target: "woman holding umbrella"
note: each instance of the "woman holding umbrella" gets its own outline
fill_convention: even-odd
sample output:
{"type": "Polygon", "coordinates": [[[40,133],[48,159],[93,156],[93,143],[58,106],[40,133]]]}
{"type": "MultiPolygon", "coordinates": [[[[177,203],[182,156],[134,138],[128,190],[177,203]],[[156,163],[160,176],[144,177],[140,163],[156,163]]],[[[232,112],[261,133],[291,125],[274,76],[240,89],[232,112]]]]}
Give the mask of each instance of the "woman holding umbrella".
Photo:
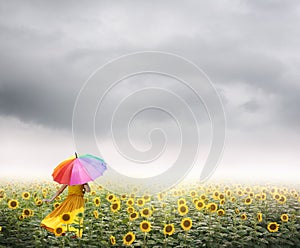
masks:
{"type": "Polygon", "coordinates": [[[54,170],[52,175],[54,180],[62,184],[61,188],[55,193],[51,199],[45,199],[44,202],[51,202],[58,196],[68,187],[68,197],[53,211],[44,218],[41,223],[41,227],[53,233],[57,236],[63,235],[67,231],[75,232],[77,237],[82,237],[84,204],[84,193],[90,192],[90,188],[87,182],[95,180],[97,177],[101,176],[106,169],[106,163],[101,159],[91,155],[85,155],[78,157],[75,152],[75,156],[68,159],[59,164],[54,170]]]}

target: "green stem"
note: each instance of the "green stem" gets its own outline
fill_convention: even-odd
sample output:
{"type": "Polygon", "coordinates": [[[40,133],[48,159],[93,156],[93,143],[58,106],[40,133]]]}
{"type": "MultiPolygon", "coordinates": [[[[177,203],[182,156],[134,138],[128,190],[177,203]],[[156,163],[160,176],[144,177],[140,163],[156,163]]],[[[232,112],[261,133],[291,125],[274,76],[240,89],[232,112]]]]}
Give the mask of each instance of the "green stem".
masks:
{"type": "Polygon", "coordinates": [[[146,233],[145,231],[144,236],[143,247],[146,247],[146,233]]]}

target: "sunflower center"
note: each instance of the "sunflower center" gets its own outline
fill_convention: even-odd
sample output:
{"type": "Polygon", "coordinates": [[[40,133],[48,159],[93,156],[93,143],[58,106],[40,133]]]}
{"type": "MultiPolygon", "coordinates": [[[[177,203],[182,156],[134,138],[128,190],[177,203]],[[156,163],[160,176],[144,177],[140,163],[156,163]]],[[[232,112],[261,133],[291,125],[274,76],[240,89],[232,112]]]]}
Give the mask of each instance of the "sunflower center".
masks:
{"type": "Polygon", "coordinates": [[[146,215],[150,214],[149,213],[149,211],[150,210],[147,209],[143,210],[143,214],[146,215]]]}
{"type": "Polygon", "coordinates": [[[166,232],[168,232],[168,233],[172,231],[172,227],[171,226],[167,226],[166,228],[166,232]]]}
{"type": "Polygon", "coordinates": [[[63,220],[65,221],[69,221],[70,219],[70,215],[68,214],[64,214],[62,217],[63,220]]]}
{"type": "Polygon", "coordinates": [[[186,207],[182,206],[180,209],[181,212],[185,212],[186,211],[186,207]]]}
{"type": "Polygon", "coordinates": [[[127,235],[125,239],[128,243],[129,242],[132,240],[132,236],[131,235],[127,235]]]}
{"type": "Polygon", "coordinates": [[[185,228],[186,227],[189,227],[190,225],[190,221],[189,220],[185,220],[183,224],[185,228]]]}
{"type": "Polygon", "coordinates": [[[62,227],[61,229],[60,227],[56,229],[56,233],[58,234],[62,233],[62,227]]]}
{"type": "Polygon", "coordinates": [[[114,210],[118,208],[118,204],[114,203],[116,204],[113,204],[112,208],[114,209],[114,210]]]}
{"type": "Polygon", "coordinates": [[[12,201],[10,205],[13,207],[16,207],[17,205],[18,204],[14,201],[12,201]]]}
{"type": "Polygon", "coordinates": [[[143,229],[148,229],[149,226],[148,223],[143,223],[142,226],[143,229]]]}
{"type": "Polygon", "coordinates": [[[275,224],[271,224],[270,227],[271,230],[275,230],[276,229],[276,225],[275,224]]]}

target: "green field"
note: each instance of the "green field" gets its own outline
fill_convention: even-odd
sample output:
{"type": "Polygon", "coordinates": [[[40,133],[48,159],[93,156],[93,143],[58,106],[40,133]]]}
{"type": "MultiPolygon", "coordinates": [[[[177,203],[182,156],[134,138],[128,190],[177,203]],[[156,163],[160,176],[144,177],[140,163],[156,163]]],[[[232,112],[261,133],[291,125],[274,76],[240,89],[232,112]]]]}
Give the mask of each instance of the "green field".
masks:
{"type": "Polygon", "coordinates": [[[106,190],[100,185],[92,184],[92,192],[85,195],[85,210],[83,218],[83,235],[81,239],[72,237],[74,233],[68,232],[63,235],[49,233],[40,227],[41,220],[49,213],[66,197],[66,191],[52,203],[48,204],[40,201],[45,198],[50,198],[56,191],[59,185],[51,182],[42,183],[12,184],[7,183],[0,186],[0,247],[121,247],[125,246],[132,247],[261,247],[300,247],[300,193],[299,188],[269,185],[213,184],[205,184],[181,185],[169,191],[154,195],[137,196],[134,192],[126,192],[122,195],[116,195],[106,190]]]}

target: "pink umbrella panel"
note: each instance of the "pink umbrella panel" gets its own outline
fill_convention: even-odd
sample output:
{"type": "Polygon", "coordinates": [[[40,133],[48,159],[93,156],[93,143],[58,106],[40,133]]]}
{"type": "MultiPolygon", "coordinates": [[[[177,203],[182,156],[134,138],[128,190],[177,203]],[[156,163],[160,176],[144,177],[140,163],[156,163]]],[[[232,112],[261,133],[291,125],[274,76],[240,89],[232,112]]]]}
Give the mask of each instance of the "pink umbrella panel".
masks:
{"type": "Polygon", "coordinates": [[[54,181],[62,184],[73,185],[83,184],[88,182],[93,181],[97,178],[103,175],[104,172],[107,168],[106,163],[100,158],[96,157],[92,155],[87,154],[85,155],[68,159],[59,164],[54,170],[53,174],[52,174],[54,181]]]}

